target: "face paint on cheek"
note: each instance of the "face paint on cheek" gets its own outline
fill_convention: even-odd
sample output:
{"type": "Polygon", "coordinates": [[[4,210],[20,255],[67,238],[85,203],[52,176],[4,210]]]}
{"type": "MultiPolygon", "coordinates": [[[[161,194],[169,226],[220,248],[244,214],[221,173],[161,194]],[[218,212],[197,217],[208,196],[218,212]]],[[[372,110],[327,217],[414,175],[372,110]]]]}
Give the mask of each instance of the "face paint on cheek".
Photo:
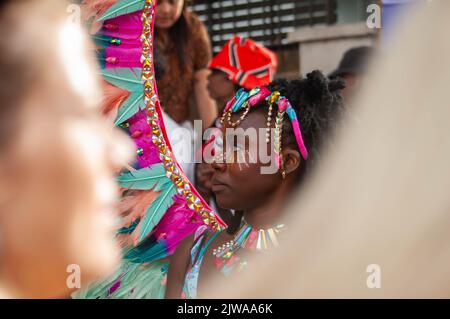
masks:
{"type": "Polygon", "coordinates": [[[239,167],[240,170],[242,170],[242,166],[247,167],[249,167],[249,163],[251,162],[249,157],[251,156],[250,152],[247,150],[238,150],[237,153],[237,160],[239,167]]]}

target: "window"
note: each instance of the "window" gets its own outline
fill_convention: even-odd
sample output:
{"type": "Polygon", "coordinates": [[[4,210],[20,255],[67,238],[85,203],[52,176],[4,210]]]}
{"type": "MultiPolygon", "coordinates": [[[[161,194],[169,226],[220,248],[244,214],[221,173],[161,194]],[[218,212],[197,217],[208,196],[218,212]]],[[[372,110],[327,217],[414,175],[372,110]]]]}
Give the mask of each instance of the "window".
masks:
{"type": "Polygon", "coordinates": [[[336,22],[336,0],[231,0],[219,1],[211,0],[195,0],[192,10],[197,14],[207,27],[212,41],[214,52],[218,52],[225,42],[235,34],[245,37],[249,37],[271,48],[276,49],[286,45],[286,34],[293,31],[298,27],[303,26],[319,24],[331,24],[336,22]]]}

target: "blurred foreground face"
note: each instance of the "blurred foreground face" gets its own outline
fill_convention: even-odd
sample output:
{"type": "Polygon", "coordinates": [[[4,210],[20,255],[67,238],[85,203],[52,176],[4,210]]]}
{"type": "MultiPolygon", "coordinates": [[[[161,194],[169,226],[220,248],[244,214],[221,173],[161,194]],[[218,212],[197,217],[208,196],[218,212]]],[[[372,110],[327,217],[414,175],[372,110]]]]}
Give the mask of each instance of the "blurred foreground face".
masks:
{"type": "Polygon", "coordinates": [[[131,149],[125,137],[112,129],[101,117],[97,105],[99,90],[94,68],[88,60],[84,37],[79,28],[66,22],[65,9],[56,1],[25,1],[10,8],[2,8],[0,31],[8,44],[1,45],[1,63],[2,75],[0,86],[5,87],[16,81],[13,77],[5,78],[10,73],[24,80],[19,90],[15,85],[9,93],[2,89],[2,108],[14,107],[14,111],[1,112],[12,116],[7,118],[2,116],[0,124],[14,128],[1,137],[8,142],[0,148],[0,253],[0,285],[6,295],[26,297],[66,297],[71,291],[65,282],[74,269],[80,269],[82,286],[97,276],[107,275],[120,259],[120,251],[114,240],[115,218],[113,207],[117,192],[113,177],[114,170],[125,164],[131,149]],[[19,20],[23,10],[35,13],[24,21],[19,20]],[[67,272],[68,265],[75,265],[71,272],[67,272]]]}
{"type": "Polygon", "coordinates": [[[155,26],[161,29],[168,29],[172,27],[176,23],[180,17],[183,11],[184,4],[184,0],[159,0],[157,4],[155,26]]]}

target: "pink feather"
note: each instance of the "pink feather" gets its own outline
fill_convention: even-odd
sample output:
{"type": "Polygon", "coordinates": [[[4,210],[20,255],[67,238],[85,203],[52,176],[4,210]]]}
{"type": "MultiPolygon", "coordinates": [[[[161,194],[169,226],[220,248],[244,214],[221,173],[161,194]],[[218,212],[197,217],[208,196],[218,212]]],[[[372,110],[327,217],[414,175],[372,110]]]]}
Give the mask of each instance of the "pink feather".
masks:
{"type": "Polygon", "coordinates": [[[140,111],[132,117],[127,121],[130,124],[129,129],[130,134],[132,137],[137,148],[138,149],[142,149],[142,155],[137,157],[138,164],[142,168],[148,167],[153,164],[162,162],[160,161],[158,149],[153,143],[151,138],[152,134],[151,130],[147,122],[147,117],[145,111],[140,111]]]}
{"type": "Polygon", "coordinates": [[[105,68],[138,68],[143,66],[140,60],[141,56],[142,48],[142,43],[139,41],[137,39],[135,44],[129,43],[118,46],[111,45],[105,49],[105,55],[106,61],[105,68]]]}
{"type": "Polygon", "coordinates": [[[123,40],[139,40],[142,33],[142,21],[141,19],[142,15],[142,11],[137,11],[132,13],[123,15],[115,18],[106,20],[103,24],[102,33],[103,35],[115,38],[119,38],[123,40]]]}
{"type": "Polygon", "coordinates": [[[155,237],[159,240],[163,240],[166,242],[166,246],[169,255],[173,253],[180,242],[185,238],[196,231],[196,229],[204,224],[196,212],[188,207],[186,201],[183,197],[176,195],[174,198],[174,203],[168,210],[154,230],[153,235],[155,237]]]}

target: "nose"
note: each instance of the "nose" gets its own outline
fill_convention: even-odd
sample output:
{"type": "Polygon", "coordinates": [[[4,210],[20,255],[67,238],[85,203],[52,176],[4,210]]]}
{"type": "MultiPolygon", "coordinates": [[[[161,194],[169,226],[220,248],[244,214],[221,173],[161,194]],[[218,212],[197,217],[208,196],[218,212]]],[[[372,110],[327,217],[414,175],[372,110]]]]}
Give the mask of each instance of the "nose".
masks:
{"type": "Polygon", "coordinates": [[[221,173],[225,172],[227,168],[227,164],[224,159],[223,153],[218,153],[220,154],[216,154],[212,163],[211,162],[211,167],[215,170],[213,171],[221,172],[221,173]]]}
{"type": "Polygon", "coordinates": [[[157,12],[164,15],[168,15],[170,13],[171,9],[170,3],[164,2],[160,4],[159,4],[157,8],[157,12]]]}
{"type": "Polygon", "coordinates": [[[208,83],[211,83],[213,78],[213,74],[212,73],[208,73],[210,74],[207,76],[208,83]]]}

